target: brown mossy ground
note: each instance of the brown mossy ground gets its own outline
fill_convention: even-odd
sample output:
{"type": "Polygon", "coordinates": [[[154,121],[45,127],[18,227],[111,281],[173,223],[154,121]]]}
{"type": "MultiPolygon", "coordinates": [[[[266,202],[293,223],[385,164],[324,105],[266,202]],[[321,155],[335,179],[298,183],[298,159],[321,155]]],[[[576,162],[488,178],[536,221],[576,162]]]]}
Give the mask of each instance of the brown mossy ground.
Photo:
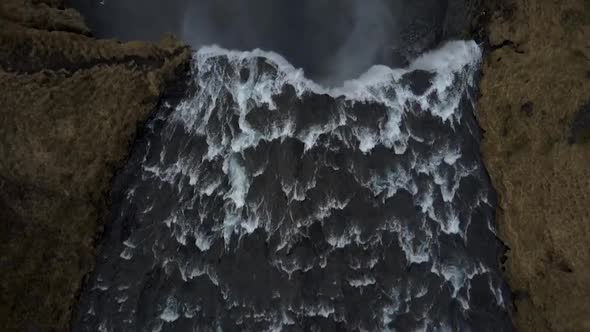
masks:
{"type": "Polygon", "coordinates": [[[180,77],[188,62],[190,51],[170,37],[158,44],[140,43],[120,43],[116,41],[92,39],[79,13],[64,8],[61,0],[34,1],[16,0],[1,0],[0,5],[0,270],[0,331],[68,331],[72,314],[77,304],[77,296],[84,277],[94,267],[95,241],[102,224],[108,219],[106,194],[114,171],[124,160],[137,127],[155,108],[168,82],[180,77]]]}
{"type": "Polygon", "coordinates": [[[505,0],[490,14],[488,29],[492,50],[484,64],[480,98],[477,114],[485,133],[482,149],[486,165],[500,198],[498,213],[499,235],[509,247],[506,273],[515,297],[514,321],[519,331],[590,331],[590,144],[583,139],[590,123],[581,112],[590,99],[590,0],[505,0]]]}

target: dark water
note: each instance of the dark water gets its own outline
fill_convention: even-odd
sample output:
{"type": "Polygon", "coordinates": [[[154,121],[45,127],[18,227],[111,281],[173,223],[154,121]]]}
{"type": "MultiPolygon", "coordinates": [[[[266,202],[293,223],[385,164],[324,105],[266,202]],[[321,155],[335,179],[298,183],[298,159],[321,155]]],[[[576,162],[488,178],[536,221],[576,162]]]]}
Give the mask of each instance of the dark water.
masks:
{"type": "Polygon", "coordinates": [[[147,125],[144,134],[134,147],[129,162],[114,180],[112,216],[95,271],[82,296],[74,331],[344,331],[416,331],[505,331],[513,329],[507,313],[510,299],[496,261],[503,250],[494,233],[495,196],[479,156],[480,130],[473,115],[475,83],[481,53],[474,42],[454,42],[413,62],[410,68],[399,71],[377,66],[357,80],[336,89],[325,89],[307,80],[278,55],[261,52],[231,52],[216,48],[204,48],[194,55],[190,92],[178,106],[164,105],[147,125]]]}
{"type": "Polygon", "coordinates": [[[325,83],[335,84],[357,76],[374,64],[396,65],[425,49],[432,47],[444,39],[455,38],[466,30],[470,19],[467,15],[467,0],[269,0],[67,0],[68,3],[83,13],[90,27],[98,37],[119,38],[126,40],[158,40],[166,33],[173,33],[196,49],[204,45],[217,44],[225,48],[247,50],[258,48],[275,51],[285,57],[298,68],[303,68],[309,77],[325,83]]]}

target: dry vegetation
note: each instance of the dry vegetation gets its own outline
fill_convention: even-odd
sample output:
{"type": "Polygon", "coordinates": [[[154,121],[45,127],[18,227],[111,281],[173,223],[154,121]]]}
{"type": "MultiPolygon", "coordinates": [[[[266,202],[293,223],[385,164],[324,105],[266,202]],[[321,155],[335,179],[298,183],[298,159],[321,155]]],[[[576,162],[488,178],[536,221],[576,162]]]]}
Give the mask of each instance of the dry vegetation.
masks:
{"type": "Polygon", "coordinates": [[[138,124],[143,121],[158,104],[168,80],[178,79],[188,62],[189,50],[170,38],[158,44],[126,43],[108,40],[99,41],[92,38],[80,15],[72,9],[64,10],[61,1],[1,0],[0,5],[0,267],[0,331],[68,330],[82,280],[94,265],[95,241],[101,225],[107,217],[107,194],[113,173],[125,158],[138,124]]]}
{"type": "Polygon", "coordinates": [[[508,279],[515,296],[514,321],[519,331],[590,331],[590,146],[588,138],[590,131],[590,18],[590,0],[504,0],[499,8],[493,12],[488,26],[490,41],[493,48],[484,65],[478,113],[480,123],[486,132],[482,148],[485,161],[501,200],[498,214],[499,234],[510,248],[506,265],[508,279]]]}

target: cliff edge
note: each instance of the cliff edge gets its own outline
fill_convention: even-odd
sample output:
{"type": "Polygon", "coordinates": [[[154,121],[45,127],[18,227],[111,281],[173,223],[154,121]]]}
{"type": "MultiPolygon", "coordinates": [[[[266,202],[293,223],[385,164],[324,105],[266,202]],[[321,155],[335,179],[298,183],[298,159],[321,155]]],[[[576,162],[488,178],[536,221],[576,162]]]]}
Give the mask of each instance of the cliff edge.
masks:
{"type": "Polygon", "coordinates": [[[64,8],[63,0],[1,0],[0,5],[0,267],[0,327],[5,331],[68,330],[72,313],[77,304],[77,295],[85,275],[93,268],[97,235],[107,217],[107,194],[113,173],[125,158],[138,124],[146,119],[162,98],[171,93],[170,83],[182,76],[189,63],[190,51],[171,37],[157,44],[138,42],[122,43],[112,40],[93,39],[80,14],[74,10],[64,8]]]}
{"type": "Polygon", "coordinates": [[[487,2],[494,5],[488,14],[490,19],[487,25],[491,48],[483,68],[481,91],[477,114],[485,133],[483,144],[483,157],[499,196],[498,223],[499,235],[509,248],[506,264],[506,273],[515,298],[514,322],[519,331],[590,331],[590,245],[590,121],[590,0],[503,0],[487,2]]]}

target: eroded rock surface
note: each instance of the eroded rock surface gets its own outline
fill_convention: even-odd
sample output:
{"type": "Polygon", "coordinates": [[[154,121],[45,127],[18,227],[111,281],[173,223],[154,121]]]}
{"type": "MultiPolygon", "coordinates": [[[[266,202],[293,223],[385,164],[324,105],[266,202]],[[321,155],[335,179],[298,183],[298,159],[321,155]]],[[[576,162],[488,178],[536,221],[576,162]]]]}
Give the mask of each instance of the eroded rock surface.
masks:
{"type": "Polygon", "coordinates": [[[189,50],[170,37],[157,44],[135,42],[123,44],[113,40],[93,40],[80,14],[71,9],[64,9],[63,1],[55,0],[38,1],[4,0],[0,4],[0,267],[0,326],[3,331],[50,330],[67,330],[83,278],[94,267],[95,239],[106,217],[106,196],[114,170],[125,157],[137,127],[166,95],[174,92],[167,83],[181,76],[189,58],[189,50]]]}
{"type": "Polygon", "coordinates": [[[590,2],[582,0],[549,1],[545,0],[512,0],[497,2],[499,6],[490,13],[489,34],[492,51],[484,65],[480,99],[477,111],[481,125],[486,132],[482,147],[485,161],[500,198],[498,222],[501,237],[510,248],[506,265],[510,285],[515,295],[514,323],[520,331],[590,331],[590,277],[590,252],[588,244],[590,233],[590,145],[584,141],[584,124],[583,107],[590,97],[590,81],[587,74],[590,69],[590,2]],[[575,144],[569,144],[573,134],[575,144]]]}

